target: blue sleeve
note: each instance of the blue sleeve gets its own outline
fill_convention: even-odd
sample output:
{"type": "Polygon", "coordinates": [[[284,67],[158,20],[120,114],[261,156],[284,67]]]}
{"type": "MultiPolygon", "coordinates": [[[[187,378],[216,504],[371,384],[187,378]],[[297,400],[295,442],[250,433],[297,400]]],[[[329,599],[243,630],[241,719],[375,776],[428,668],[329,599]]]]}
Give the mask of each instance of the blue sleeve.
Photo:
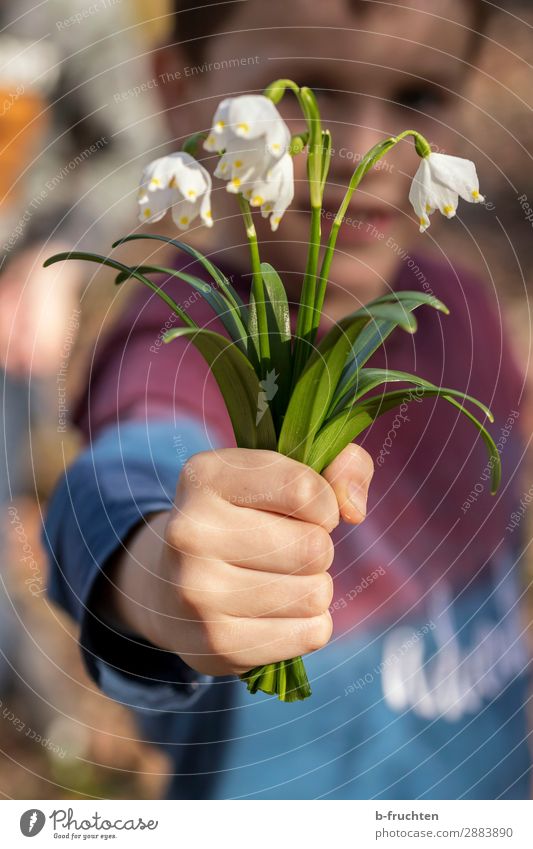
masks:
{"type": "Polygon", "coordinates": [[[170,509],[173,502],[179,472],[186,459],[196,453],[213,447],[200,424],[191,420],[158,420],[149,422],[128,422],[107,428],[73,464],[60,482],[50,502],[44,528],[44,540],[50,563],[49,595],[79,623],[82,655],[90,675],[108,696],[133,708],[160,711],[188,706],[200,696],[211,679],[192,670],[176,655],[156,647],[137,636],[118,631],[90,609],[95,587],[103,577],[106,566],[132,530],[148,515],[170,509]]]}

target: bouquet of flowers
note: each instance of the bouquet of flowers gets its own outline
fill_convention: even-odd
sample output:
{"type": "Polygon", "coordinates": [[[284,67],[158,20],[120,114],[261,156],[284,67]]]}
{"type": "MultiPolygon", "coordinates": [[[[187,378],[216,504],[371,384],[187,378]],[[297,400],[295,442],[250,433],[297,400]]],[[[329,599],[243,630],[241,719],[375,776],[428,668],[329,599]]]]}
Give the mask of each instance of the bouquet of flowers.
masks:
{"type": "MultiPolygon", "coordinates": [[[[331,133],[323,127],[316,98],[311,89],[282,78],[269,85],[263,94],[228,97],[217,107],[210,132],[192,135],[179,151],[155,160],[144,171],[138,197],[141,222],[159,222],[169,209],[178,230],[185,230],[198,215],[207,228],[214,226],[210,200],[212,181],[210,173],[197,158],[203,149],[218,158],[214,176],[224,180],[240,206],[250,250],[252,280],[249,302],[245,304],[226,276],[206,257],[184,241],[151,234],[131,234],[115,242],[113,247],[138,238],[167,242],[203,268],[205,279],[182,270],[147,264],[130,267],[108,256],[76,251],[52,255],[44,265],[68,259],[85,259],[117,270],[117,284],[133,277],[151,289],[176,313],[183,325],[166,333],[165,342],[186,336],[206,359],[222,393],[239,448],[272,449],[310,466],[319,473],[378,417],[409,399],[408,386],[420,396],[439,396],[459,409],[477,428],[489,452],[493,493],[499,485],[500,460],[497,448],[481,420],[466,405],[478,409],[482,418],[494,421],[489,409],[481,402],[455,389],[437,386],[413,374],[365,366],[367,362],[394,329],[416,332],[415,310],[423,305],[448,313],[446,306],[433,295],[412,290],[385,294],[342,319],[316,343],[337,236],[352,197],[363,178],[390,149],[410,137],[420,161],[409,195],[422,233],[430,225],[430,215],[437,210],[450,219],[455,213],[459,198],[475,203],[482,202],[475,166],[471,161],[432,151],[429,142],[414,129],[383,139],[362,156],[353,174],[324,246],[321,238],[322,202],[332,152],[331,133]],[[306,154],[310,202],[310,233],[295,333],[291,331],[288,300],[282,279],[271,265],[261,261],[253,210],[260,210],[275,232],[293,198],[293,157],[306,154]],[[226,335],[200,327],[157,281],[161,276],[192,287],[204,298],[219,318],[226,335]],[[286,96],[296,97],[306,123],[306,131],[292,136],[276,105],[286,96]],[[404,388],[391,388],[391,384],[404,384],[404,388]]],[[[261,690],[288,702],[307,698],[311,692],[302,658],[295,658],[255,668],[242,677],[251,693],[261,690]]]]}

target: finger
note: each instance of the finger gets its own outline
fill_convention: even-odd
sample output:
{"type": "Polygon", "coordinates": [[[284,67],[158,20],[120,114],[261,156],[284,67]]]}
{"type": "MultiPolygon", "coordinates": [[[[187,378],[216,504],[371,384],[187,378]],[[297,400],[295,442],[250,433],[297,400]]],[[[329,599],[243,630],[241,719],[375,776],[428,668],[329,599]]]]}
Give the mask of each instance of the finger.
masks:
{"type": "MultiPolygon", "coordinates": [[[[297,657],[322,648],[329,641],[332,631],[331,615],[327,612],[319,616],[302,619],[279,618],[275,619],[228,619],[218,623],[211,632],[207,628],[203,642],[205,655],[213,657],[237,674],[241,674],[257,666],[297,657]]],[[[182,657],[186,660],[186,656],[179,652],[182,657]]]]}
{"type": "Polygon", "coordinates": [[[168,523],[166,535],[168,543],[183,555],[192,557],[194,566],[197,559],[224,561],[243,568],[275,573],[312,574],[325,571],[333,564],[334,548],[330,535],[323,527],[296,519],[247,508],[236,508],[226,502],[210,499],[209,510],[199,510],[198,504],[194,500],[177,507],[176,519],[168,523]]]}
{"type": "Polygon", "coordinates": [[[341,515],[344,520],[352,524],[360,524],[366,516],[368,491],[374,470],[374,465],[372,459],[366,450],[355,444],[349,444],[324,471],[323,475],[329,483],[336,496],[341,515]]]}
{"type": "Polygon", "coordinates": [[[325,479],[307,466],[273,451],[246,449],[222,449],[215,452],[205,452],[193,456],[185,465],[180,478],[180,485],[184,485],[190,493],[196,490],[209,494],[216,494],[235,506],[279,513],[323,526],[329,532],[339,523],[339,514],[337,501],[331,488],[325,479]]]}
{"type": "MultiPolygon", "coordinates": [[[[333,582],[329,573],[324,572],[313,575],[296,576],[292,575],[277,575],[249,569],[243,570],[226,563],[205,563],[204,568],[187,570],[180,575],[180,599],[192,612],[193,619],[197,610],[212,610],[215,620],[222,610],[225,615],[249,618],[305,618],[317,616],[327,611],[333,596],[333,582]]],[[[209,620],[209,612],[204,615],[209,620]]]]}

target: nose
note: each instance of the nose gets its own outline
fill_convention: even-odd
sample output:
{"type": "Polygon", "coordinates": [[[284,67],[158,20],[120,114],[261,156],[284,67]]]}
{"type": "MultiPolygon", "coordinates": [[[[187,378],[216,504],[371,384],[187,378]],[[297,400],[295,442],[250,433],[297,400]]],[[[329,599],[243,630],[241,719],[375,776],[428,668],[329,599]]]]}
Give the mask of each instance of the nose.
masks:
{"type": "MultiPolygon", "coordinates": [[[[378,142],[383,140],[390,132],[386,120],[386,110],[379,100],[368,96],[351,97],[346,100],[344,109],[337,116],[334,130],[335,142],[335,154],[332,158],[332,172],[338,179],[349,178],[367,151],[378,142]]],[[[366,179],[376,179],[379,173],[373,170],[366,179]]]]}

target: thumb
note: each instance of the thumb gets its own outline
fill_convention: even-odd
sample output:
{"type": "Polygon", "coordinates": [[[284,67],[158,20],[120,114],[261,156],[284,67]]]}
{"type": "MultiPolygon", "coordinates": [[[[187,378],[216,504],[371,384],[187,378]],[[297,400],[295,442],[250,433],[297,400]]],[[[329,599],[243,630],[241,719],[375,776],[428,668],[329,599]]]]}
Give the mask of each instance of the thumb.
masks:
{"type": "Polygon", "coordinates": [[[366,450],[355,444],[349,444],[322,473],[335,492],[342,518],[350,524],[360,524],[366,516],[368,490],[374,471],[374,465],[371,457],[366,450]]]}

